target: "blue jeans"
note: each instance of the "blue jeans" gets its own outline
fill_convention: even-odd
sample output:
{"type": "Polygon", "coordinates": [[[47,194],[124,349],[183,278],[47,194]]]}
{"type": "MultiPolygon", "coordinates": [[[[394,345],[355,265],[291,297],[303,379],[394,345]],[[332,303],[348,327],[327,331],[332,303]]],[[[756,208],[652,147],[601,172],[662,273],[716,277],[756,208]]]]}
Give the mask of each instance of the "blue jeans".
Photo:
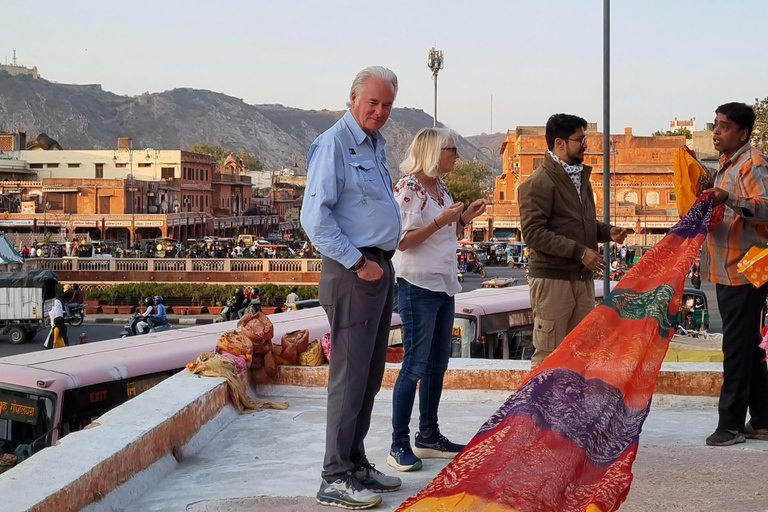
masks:
{"type": "Polygon", "coordinates": [[[435,292],[415,286],[402,279],[397,279],[395,287],[396,307],[402,321],[404,358],[393,392],[393,428],[392,445],[410,444],[409,425],[418,382],[422,381],[419,387],[419,431],[423,437],[429,437],[438,432],[438,420],[437,413],[443,387],[443,380],[450,356],[452,332],[454,317],[454,298],[442,292],[435,292]]]}

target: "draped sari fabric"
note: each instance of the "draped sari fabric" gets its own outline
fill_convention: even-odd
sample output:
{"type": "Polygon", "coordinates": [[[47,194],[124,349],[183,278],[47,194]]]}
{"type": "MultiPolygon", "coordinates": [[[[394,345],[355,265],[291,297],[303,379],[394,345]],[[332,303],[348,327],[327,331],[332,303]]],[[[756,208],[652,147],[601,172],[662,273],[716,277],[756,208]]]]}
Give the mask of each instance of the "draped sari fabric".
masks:
{"type": "MultiPolygon", "coordinates": [[[[687,273],[698,254],[713,219],[712,196],[708,195],[699,199],[669,234],[646,253],[602,303],[566,337],[561,346],[529,375],[521,386],[481,428],[464,450],[422,491],[402,504],[397,511],[576,512],[608,512],[617,510],[628,494],[642,425],[648,414],[660,367],[676,327],[675,318],[680,306],[687,273]]],[[[722,206],[714,210],[714,216],[722,218],[722,206]]]]}

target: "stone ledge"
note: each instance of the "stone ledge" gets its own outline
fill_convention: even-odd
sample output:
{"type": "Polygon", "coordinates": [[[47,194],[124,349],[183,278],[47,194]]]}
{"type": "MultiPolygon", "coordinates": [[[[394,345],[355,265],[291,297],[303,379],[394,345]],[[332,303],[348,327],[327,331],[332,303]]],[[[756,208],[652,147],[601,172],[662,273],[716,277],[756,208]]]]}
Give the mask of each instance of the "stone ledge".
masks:
{"type": "MultiPolygon", "coordinates": [[[[451,359],[444,383],[444,390],[463,390],[514,391],[519,387],[529,372],[530,363],[525,361],[475,360],[451,359]]],[[[663,363],[655,391],[658,394],[690,396],[718,396],[722,383],[722,363],[663,363]]],[[[289,366],[279,366],[277,378],[271,379],[265,374],[263,369],[251,371],[251,378],[260,385],[270,385],[312,387],[327,387],[328,377],[328,364],[317,367],[289,366]]],[[[400,364],[387,364],[381,388],[388,389],[393,388],[400,368],[400,364]]]]}
{"type": "Polygon", "coordinates": [[[184,452],[184,447],[204,425],[216,417],[229,402],[229,391],[223,379],[194,377],[186,371],[168,379],[134,399],[100,417],[90,428],[67,435],[55,446],[43,450],[18,466],[0,476],[0,495],[4,497],[3,512],[75,512],[101,500],[117,488],[174,451],[184,452]]]}

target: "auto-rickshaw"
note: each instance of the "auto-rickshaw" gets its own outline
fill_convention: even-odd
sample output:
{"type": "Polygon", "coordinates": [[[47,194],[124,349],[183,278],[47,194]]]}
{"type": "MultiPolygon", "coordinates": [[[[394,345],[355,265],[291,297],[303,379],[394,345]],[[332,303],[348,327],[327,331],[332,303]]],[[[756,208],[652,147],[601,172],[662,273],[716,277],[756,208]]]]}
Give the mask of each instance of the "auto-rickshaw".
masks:
{"type": "Polygon", "coordinates": [[[487,261],[485,252],[469,247],[464,246],[457,249],[457,253],[458,267],[459,271],[463,273],[467,272],[478,273],[482,279],[486,277],[485,265],[487,261]]]}
{"type": "Polygon", "coordinates": [[[644,253],[651,249],[651,246],[632,245],[627,248],[627,261],[630,267],[637,263],[644,253]]]}
{"type": "Polygon", "coordinates": [[[524,242],[510,242],[506,244],[507,258],[507,266],[518,267],[522,267],[527,264],[527,260],[525,257],[525,250],[527,246],[524,242]]]}
{"type": "Polygon", "coordinates": [[[694,324],[700,326],[700,330],[707,330],[709,327],[709,315],[707,297],[704,291],[693,288],[684,288],[682,303],[680,310],[677,315],[677,321],[678,325],[682,324],[684,315],[689,311],[693,311],[693,318],[694,324]]]}
{"type": "Polygon", "coordinates": [[[158,258],[175,257],[176,253],[178,250],[178,241],[170,238],[157,238],[153,239],[147,239],[137,242],[145,257],[158,258]]]}

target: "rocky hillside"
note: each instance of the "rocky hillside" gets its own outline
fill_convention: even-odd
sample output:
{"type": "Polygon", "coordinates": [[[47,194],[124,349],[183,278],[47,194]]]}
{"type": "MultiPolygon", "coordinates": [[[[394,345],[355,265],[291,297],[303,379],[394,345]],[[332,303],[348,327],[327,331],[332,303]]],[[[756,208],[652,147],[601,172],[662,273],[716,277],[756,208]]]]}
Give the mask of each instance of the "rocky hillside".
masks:
{"type": "MultiPolygon", "coordinates": [[[[117,95],[104,90],[98,85],[81,85],[61,84],[25,76],[14,77],[0,70],[0,131],[26,131],[29,139],[42,131],[57,140],[64,148],[93,149],[116,148],[117,137],[131,137],[135,148],[184,149],[197,142],[211,143],[235,150],[246,150],[259,155],[267,170],[302,163],[311,142],[342,115],[341,111],[310,111],[275,105],[250,105],[240,99],[211,91],[183,88],[131,97],[117,95]]],[[[388,158],[397,165],[401,161],[414,134],[421,128],[432,124],[432,117],[418,109],[396,108],[383,131],[388,141],[388,158]]],[[[498,166],[461,136],[457,142],[461,154],[467,158],[478,157],[498,166]]]]}

